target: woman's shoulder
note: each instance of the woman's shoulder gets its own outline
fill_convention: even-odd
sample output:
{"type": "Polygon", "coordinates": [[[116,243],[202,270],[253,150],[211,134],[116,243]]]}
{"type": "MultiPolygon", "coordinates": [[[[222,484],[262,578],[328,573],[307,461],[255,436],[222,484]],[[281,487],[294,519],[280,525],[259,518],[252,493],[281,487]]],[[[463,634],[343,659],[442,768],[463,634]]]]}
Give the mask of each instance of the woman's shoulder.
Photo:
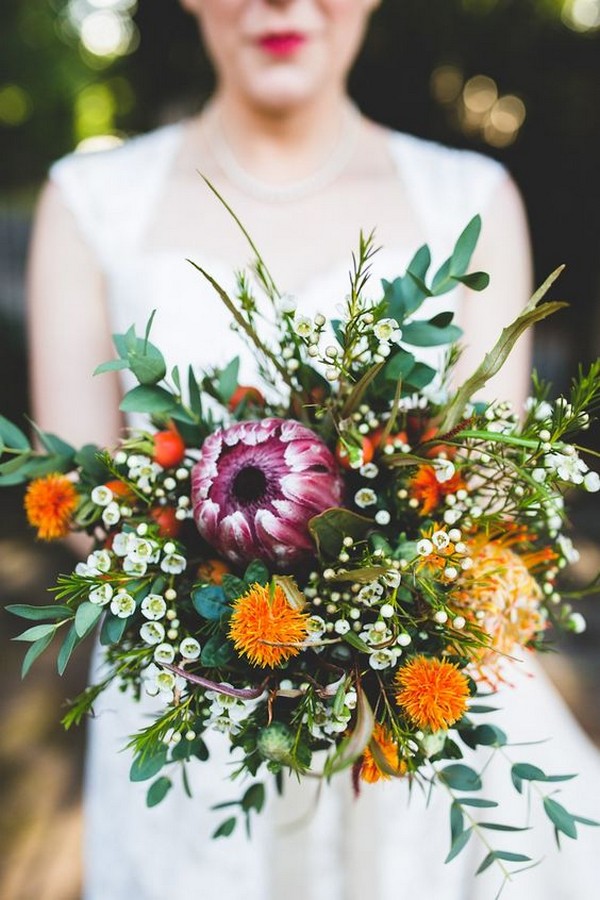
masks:
{"type": "Polygon", "coordinates": [[[50,168],[50,178],[62,178],[66,176],[104,183],[106,178],[129,178],[132,172],[138,173],[154,163],[160,163],[176,144],[182,123],[177,123],[161,127],[149,132],[129,138],[106,149],[93,149],[72,152],[55,161],[50,168]]]}
{"type": "Polygon", "coordinates": [[[82,231],[95,247],[103,242],[103,233],[118,223],[126,240],[125,230],[134,232],[137,223],[142,227],[146,212],[161,184],[178,144],[181,125],[178,123],[164,126],[144,134],[127,139],[116,147],[86,152],[74,151],[57,160],[49,169],[49,180],[59,188],[63,201],[75,216],[82,231]]]}
{"type": "Polygon", "coordinates": [[[476,213],[484,213],[497,188],[510,177],[506,167],[495,159],[475,150],[452,147],[439,142],[402,132],[389,130],[388,134],[390,150],[400,175],[407,187],[415,204],[420,208],[424,217],[437,220],[438,229],[445,227],[451,231],[465,224],[476,213]]]}

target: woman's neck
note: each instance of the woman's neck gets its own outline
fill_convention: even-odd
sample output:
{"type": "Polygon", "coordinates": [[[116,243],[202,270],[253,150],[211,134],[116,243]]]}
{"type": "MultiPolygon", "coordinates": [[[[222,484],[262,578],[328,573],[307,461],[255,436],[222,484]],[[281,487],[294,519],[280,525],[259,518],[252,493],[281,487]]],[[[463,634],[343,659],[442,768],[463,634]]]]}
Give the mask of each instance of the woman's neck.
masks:
{"type": "Polygon", "coordinates": [[[310,176],[322,167],[349,137],[351,129],[357,127],[358,115],[344,93],[329,94],[325,93],[309,103],[297,106],[282,114],[260,108],[224,92],[217,94],[201,118],[208,134],[230,153],[240,167],[253,179],[274,185],[297,182],[310,176]]]}

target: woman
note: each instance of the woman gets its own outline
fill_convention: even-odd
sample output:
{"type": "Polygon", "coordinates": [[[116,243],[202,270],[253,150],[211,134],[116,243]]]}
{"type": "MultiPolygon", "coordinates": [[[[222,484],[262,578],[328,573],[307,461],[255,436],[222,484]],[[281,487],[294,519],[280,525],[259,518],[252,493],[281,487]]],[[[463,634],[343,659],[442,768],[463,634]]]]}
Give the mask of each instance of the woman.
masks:
{"type": "MultiPolygon", "coordinates": [[[[296,296],[304,311],[330,313],[345,293],[350,250],[356,246],[359,230],[375,227],[383,249],[375,260],[375,275],[391,277],[404,269],[412,251],[426,241],[441,262],[466,222],[478,211],[485,223],[474,265],[491,273],[492,285],[483,296],[455,294],[437,302],[440,308],[455,307],[467,344],[458,377],[471,370],[508,320],[514,318],[530,293],[531,269],[526,223],[518,192],[501,166],[476,154],[455,151],[386,130],[363,118],[346,97],[346,79],[376,0],[181,0],[199,24],[218,76],[215,96],[199,116],[132,141],[114,152],[62,160],[54,167],[40,203],[31,254],[29,289],[35,417],[41,426],[81,443],[114,444],[122,425],[117,412],[121,387],[115,377],[90,378],[95,365],[111,357],[110,333],[136,323],[140,329],[156,306],[155,338],[171,361],[207,366],[240,352],[226,313],[184,258],[192,257],[224,284],[247,259],[247,248],[235,226],[196,173],[200,169],[222,193],[251,232],[281,286],[296,296]]],[[[241,833],[217,842],[209,839],[222,817],[208,807],[238,796],[239,788],[223,781],[228,762],[223,742],[214,736],[211,764],[196,767],[193,803],[177,788],[154,811],[144,809],[145,785],[128,785],[129,757],[117,752],[149,713],[149,703],[133,711],[117,691],[108,691],[91,726],[87,787],[87,900],[152,899],[166,895],[259,899],[346,900],[366,896],[386,900],[406,895],[464,900],[491,896],[490,880],[473,881],[474,860],[486,854],[478,846],[447,869],[441,863],[448,847],[447,805],[441,796],[426,813],[418,796],[407,811],[405,784],[377,785],[354,803],[346,778],[324,788],[315,812],[315,793],[289,785],[283,801],[271,800],[250,844],[241,833]]],[[[564,753],[589,787],[597,761],[543,677],[539,675],[507,697],[509,730],[517,741],[541,736],[530,721],[544,705],[544,737],[553,729],[560,733],[555,751],[527,752],[528,759],[562,772],[564,753]]],[[[576,857],[581,883],[573,865],[564,889],[555,859],[520,878],[512,897],[592,898],[581,850],[576,857]]],[[[528,388],[529,346],[522,341],[497,391],[521,404],[528,388]]],[[[242,381],[250,384],[256,376],[249,353],[243,360],[242,381]]],[[[541,844],[546,848],[550,829],[545,826],[541,844]]],[[[494,793],[506,791],[501,780],[494,793]]]]}

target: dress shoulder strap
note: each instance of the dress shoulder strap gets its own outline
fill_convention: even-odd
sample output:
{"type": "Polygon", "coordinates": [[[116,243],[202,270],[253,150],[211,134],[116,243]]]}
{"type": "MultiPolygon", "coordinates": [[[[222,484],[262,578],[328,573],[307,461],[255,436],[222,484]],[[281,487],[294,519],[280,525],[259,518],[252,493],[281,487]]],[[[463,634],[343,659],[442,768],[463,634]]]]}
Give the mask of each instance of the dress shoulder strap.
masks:
{"type": "Polygon", "coordinates": [[[49,177],[59,188],[65,203],[71,210],[83,235],[102,265],[109,265],[110,261],[135,247],[142,235],[155,201],[161,189],[179,142],[180,124],[163,127],[147,134],[130,139],[115,149],[86,153],[71,153],[54,163],[49,170],[49,177]]]}
{"type": "Polygon", "coordinates": [[[423,224],[428,243],[441,254],[448,254],[458,236],[473,216],[479,213],[484,220],[488,203],[496,188],[509,175],[504,166],[491,158],[473,151],[453,148],[404,133],[394,132],[391,136],[391,151],[416,213],[423,224]]]}

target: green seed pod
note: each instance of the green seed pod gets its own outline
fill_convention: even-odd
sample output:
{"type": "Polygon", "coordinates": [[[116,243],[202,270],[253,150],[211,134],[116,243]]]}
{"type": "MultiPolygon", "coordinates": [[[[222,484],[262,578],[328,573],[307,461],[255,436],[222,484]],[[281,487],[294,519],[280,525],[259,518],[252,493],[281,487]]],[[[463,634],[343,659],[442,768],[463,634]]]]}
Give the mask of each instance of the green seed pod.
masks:
{"type": "Polygon", "coordinates": [[[294,742],[294,736],[291,730],[284,724],[279,722],[275,722],[259,731],[257,745],[259,752],[264,759],[271,760],[278,762],[285,762],[289,761],[291,752],[294,742]]]}

